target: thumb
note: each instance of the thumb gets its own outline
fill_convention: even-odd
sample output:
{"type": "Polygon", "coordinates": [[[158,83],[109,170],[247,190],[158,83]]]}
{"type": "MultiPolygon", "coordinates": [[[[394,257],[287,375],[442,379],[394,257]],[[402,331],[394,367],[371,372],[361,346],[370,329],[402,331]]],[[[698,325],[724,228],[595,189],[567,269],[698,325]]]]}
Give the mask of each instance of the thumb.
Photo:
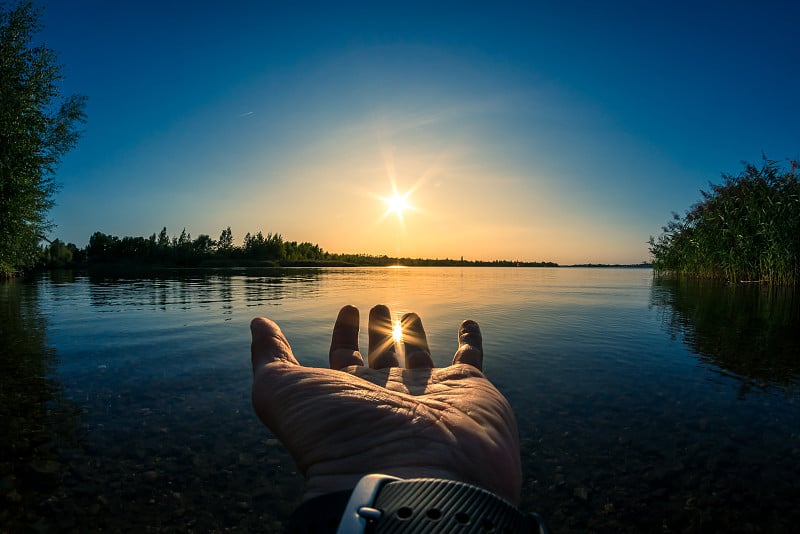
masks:
{"type": "Polygon", "coordinates": [[[252,338],[251,349],[252,364],[254,374],[259,369],[270,363],[278,361],[282,361],[296,365],[300,365],[294,356],[292,350],[288,341],[278,325],[272,320],[262,317],[257,317],[251,321],[250,325],[252,338]]]}

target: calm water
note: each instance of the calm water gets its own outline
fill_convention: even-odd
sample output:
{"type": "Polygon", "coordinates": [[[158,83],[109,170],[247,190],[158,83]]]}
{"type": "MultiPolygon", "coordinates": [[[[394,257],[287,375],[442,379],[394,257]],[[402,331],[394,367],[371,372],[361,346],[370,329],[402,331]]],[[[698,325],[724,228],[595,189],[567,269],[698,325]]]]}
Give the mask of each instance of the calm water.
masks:
{"type": "Polygon", "coordinates": [[[56,272],[36,279],[0,283],[0,451],[0,531],[167,531],[278,530],[301,496],[302,481],[284,447],[255,419],[250,406],[249,319],[261,314],[279,321],[304,365],[325,366],[332,323],[341,304],[352,303],[365,313],[375,303],[386,303],[397,315],[414,310],[422,316],[436,363],[444,366],[454,353],[456,325],[467,316],[478,320],[485,335],[486,373],[514,405],[523,438],[524,507],[541,512],[554,532],[681,532],[686,531],[793,532],[800,521],[800,311],[796,293],[755,288],[654,282],[650,270],[576,269],[409,268],[405,269],[340,269],[183,273],[137,278],[107,278],[56,272]]]}

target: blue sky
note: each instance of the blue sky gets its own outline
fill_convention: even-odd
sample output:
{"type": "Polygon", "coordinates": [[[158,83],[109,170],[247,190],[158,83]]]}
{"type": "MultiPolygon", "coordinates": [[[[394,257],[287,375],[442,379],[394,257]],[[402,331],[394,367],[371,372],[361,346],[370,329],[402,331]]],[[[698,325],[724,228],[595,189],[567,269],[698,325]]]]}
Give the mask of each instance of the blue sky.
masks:
{"type": "Polygon", "coordinates": [[[64,72],[63,92],[88,95],[88,121],[78,147],[65,158],[56,177],[63,186],[51,215],[57,227],[52,236],[84,246],[93,232],[148,236],[166,226],[170,234],[210,234],[214,239],[229,225],[238,241],[248,232],[278,232],[290,240],[314,242],[330,251],[444,258],[544,260],[562,263],[635,263],[649,259],[646,242],[669,219],[671,211],[684,212],[722,172],[738,173],[742,160],[800,158],[800,71],[800,47],[795,36],[800,4],[761,2],[630,2],[426,3],[175,2],[53,1],[45,8],[39,40],[57,51],[64,72]],[[385,213],[394,187],[412,206],[401,215],[385,213]]]}

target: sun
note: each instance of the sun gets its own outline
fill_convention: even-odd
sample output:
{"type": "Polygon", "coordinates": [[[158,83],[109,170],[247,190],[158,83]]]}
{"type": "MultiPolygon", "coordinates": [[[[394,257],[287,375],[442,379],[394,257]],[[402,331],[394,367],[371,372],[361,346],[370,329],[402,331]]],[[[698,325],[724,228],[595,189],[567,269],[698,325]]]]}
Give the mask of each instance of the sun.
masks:
{"type": "Polygon", "coordinates": [[[395,192],[392,197],[384,198],[384,201],[387,205],[387,211],[390,213],[395,213],[402,217],[404,211],[410,208],[407,199],[408,194],[402,195],[396,192],[395,192]]]}
{"type": "Polygon", "coordinates": [[[382,197],[382,200],[387,204],[387,212],[383,215],[388,215],[392,213],[396,214],[398,218],[402,221],[404,212],[414,208],[409,204],[408,199],[410,192],[404,194],[400,194],[395,190],[391,197],[382,197]]]}

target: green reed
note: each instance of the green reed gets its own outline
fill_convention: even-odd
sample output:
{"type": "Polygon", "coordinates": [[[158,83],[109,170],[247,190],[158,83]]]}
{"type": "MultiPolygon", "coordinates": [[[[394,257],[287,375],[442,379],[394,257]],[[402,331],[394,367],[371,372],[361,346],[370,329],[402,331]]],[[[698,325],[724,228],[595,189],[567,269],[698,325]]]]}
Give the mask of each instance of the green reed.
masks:
{"type": "Polygon", "coordinates": [[[792,161],[787,169],[778,162],[765,159],[761,167],[746,163],[743,171],[737,176],[722,174],[723,184],[710,184],[710,191],[701,191],[702,200],[690,208],[683,217],[673,212],[673,219],[664,227],[661,235],[649,240],[655,273],[699,278],[721,279],[731,282],[764,282],[783,285],[796,284],[800,281],[800,183],[798,179],[798,162],[792,161]]]}

